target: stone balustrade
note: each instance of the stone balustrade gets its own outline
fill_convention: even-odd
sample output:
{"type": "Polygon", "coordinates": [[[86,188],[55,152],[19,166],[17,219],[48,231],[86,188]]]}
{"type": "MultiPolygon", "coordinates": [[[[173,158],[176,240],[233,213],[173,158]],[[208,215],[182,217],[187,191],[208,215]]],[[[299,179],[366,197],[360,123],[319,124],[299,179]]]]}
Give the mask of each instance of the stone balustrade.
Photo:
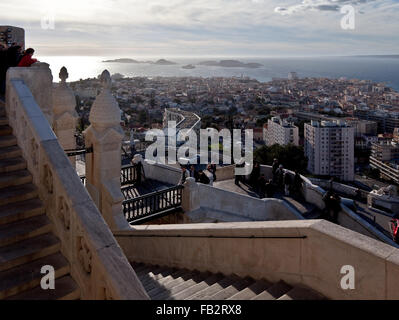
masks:
{"type": "Polygon", "coordinates": [[[61,241],[61,252],[69,262],[72,276],[81,288],[81,299],[149,299],[136,275],[92,199],[82,184],[50,126],[48,119],[52,117],[41,111],[36,99],[47,102],[52,93],[52,83],[47,83],[47,73],[40,67],[27,68],[11,68],[7,75],[7,87],[6,110],[10,125],[21,149],[29,170],[33,177],[33,183],[38,187],[39,197],[43,201],[47,214],[53,225],[53,231],[61,241]],[[41,83],[43,74],[46,74],[45,81],[41,83]]]}
{"type": "Polygon", "coordinates": [[[309,287],[331,299],[399,299],[399,250],[383,243],[323,220],[250,222],[230,223],[148,226],[134,226],[135,230],[115,232],[115,236],[130,261],[203,271],[228,275],[235,274],[241,277],[248,276],[257,279],[264,279],[274,282],[283,280],[292,285],[309,287]],[[344,266],[352,266],[354,271],[354,289],[345,290],[340,284],[345,275],[340,272],[344,266]]]}

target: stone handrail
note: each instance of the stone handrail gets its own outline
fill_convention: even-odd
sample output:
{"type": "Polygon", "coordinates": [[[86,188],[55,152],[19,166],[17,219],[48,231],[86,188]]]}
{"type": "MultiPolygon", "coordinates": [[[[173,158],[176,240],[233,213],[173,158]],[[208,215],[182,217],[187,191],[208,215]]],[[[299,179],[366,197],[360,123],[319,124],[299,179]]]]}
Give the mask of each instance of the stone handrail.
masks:
{"type": "MultiPolygon", "coordinates": [[[[39,196],[46,209],[46,213],[53,225],[53,231],[61,241],[61,251],[70,264],[72,277],[81,288],[81,299],[147,299],[149,298],[110,230],[79,178],[60,145],[45,116],[38,105],[30,90],[24,81],[24,75],[21,70],[10,69],[7,78],[7,89],[6,110],[10,125],[21,149],[29,170],[33,177],[33,182],[38,188],[39,196]]],[[[26,72],[31,79],[36,70],[27,68],[26,72]]]]}
{"type": "Polygon", "coordinates": [[[396,248],[323,220],[298,221],[248,222],[232,223],[148,226],[136,226],[134,230],[116,232],[115,236],[130,261],[203,271],[218,272],[228,275],[233,274],[243,277],[249,276],[258,279],[264,279],[274,282],[283,280],[292,285],[309,287],[331,299],[399,299],[399,252],[396,248]],[[354,271],[354,289],[343,290],[340,282],[348,283],[343,278],[347,272],[341,273],[343,266],[352,266],[354,271]]]}
{"type": "Polygon", "coordinates": [[[352,230],[368,236],[386,243],[394,247],[399,248],[399,245],[395,243],[392,239],[388,237],[374,226],[365,220],[360,217],[354,212],[344,204],[341,203],[341,210],[338,216],[338,220],[339,224],[348,228],[352,230]]]}
{"type": "Polygon", "coordinates": [[[281,220],[287,220],[304,219],[301,214],[281,200],[275,199],[260,199],[213,187],[213,186],[196,183],[193,178],[188,178],[184,186],[182,208],[190,217],[194,222],[206,219],[214,219],[213,213],[217,213],[217,221],[237,221],[232,217],[242,218],[246,220],[258,221],[281,220]]]}
{"type": "Polygon", "coordinates": [[[176,185],[178,184],[182,175],[181,170],[177,168],[163,164],[150,164],[146,159],[143,163],[144,172],[147,179],[157,180],[158,181],[169,184],[176,185]]]}
{"type": "MultiPolygon", "coordinates": [[[[354,230],[362,234],[384,242],[398,248],[398,246],[395,242],[359,216],[342,203],[341,204],[342,209],[338,216],[338,221],[341,226],[354,230]]],[[[312,182],[312,180],[302,175],[301,177],[303,181],[302,188],[302,194],[306,201],[314,205],[320,209],[323,210],[325,206],[324,201],[322,200],[325,190],[312,182]]],[[[261,173],[265,175],[266,179],[272,179],[272,166],[261,165],[261,173]]],[[[340,184],[334,183],[334,186],[339,189],[337,191],[345,191],[349,194],[356,195],[356,188],[351,187],[345,188],[340,184]]],[[[296,174],[292,171],[288,171],[292,177],[296,174]]],[[[235,176],[231,176],[232,179],[235,176]]]]}

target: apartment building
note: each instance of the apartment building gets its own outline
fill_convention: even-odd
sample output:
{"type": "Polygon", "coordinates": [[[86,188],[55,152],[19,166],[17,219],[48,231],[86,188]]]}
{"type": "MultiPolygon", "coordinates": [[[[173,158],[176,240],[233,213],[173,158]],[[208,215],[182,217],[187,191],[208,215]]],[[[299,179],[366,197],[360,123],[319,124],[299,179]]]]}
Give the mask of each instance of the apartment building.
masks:
{"type": "Polygon", "coordinates": [[[321,175],[337,177],[344,181],[350,181],[354,180],[354,136],[355,128],[348,126],[345,121],[313,121],[309,124],[305,124],[305,154],[308,159],[308,171],[316,175],[321,175]]]}
{"type": "Polygon", "coordinates": [[[397,183],[399,183],[399,145],[396,141],[389,139],[380,138],[377,142],[372,144],[371,154],[370,159],[370,165],[371,167],[379,170],[382,177],[387,179],[391,179],[397,183]]]}
{"type": "Polygon", "coordinates": [[[299,145],[299,129],[291,123],[278,117],[274,117],[268,121],[268,125],[266,137],[266,144],[269,146],[276,144],[285,145],[290,144],[299,145]]]}

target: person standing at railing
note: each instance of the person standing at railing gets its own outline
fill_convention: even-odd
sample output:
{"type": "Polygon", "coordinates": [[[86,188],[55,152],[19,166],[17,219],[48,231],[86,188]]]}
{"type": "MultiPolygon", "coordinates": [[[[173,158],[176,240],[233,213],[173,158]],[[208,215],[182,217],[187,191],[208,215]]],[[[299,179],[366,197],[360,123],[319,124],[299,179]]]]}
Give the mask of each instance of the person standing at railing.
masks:
{"type": "Polygon", "coordinates": [[[258,179],[255,185],[260,198],[262,199],[265,198],[266,192],[266,179],[264,174],[261,174],[261,175],[258,179]]]}
{"type": "Polygon", "coordinates": [[[258,181],[261,175],[260,174],[260,166],[258,162],[255,162],[254,165],[253,169],[250,175],[250,183],[251,187],[256,188],[257,193],[259,191],[257,187],[258,181]]]}
{"type": "Polygon", "coordinates": [[[395,243],[399,244],[399,214],[394,214],[396,215],[393,215],[391,222],[390,220],[390,225],[392,234],[392,238],[395,243]]]}
{"type": "Polygon", "coordinates": [[[283,178],[284,190],[285,196],[289,196],[290,195],[290,191],[291,183],[292,183],[290,173],[289,174],[288,170],[284,170],[283,178]]]}
{"type": "Polygon", "coordinates": [[[295,174],[292,188],[294,195],[300,196],[301,194],[302,185],[303,181],[302,178],[299,173],[298,170],[295,170],[295,174]]]}
{"type": "Polygon", "coordinates": [[[284,187],[284,170],[283,165],[279,165],[278,169],[276,170],[275,177],[276,181],[275,182],[280,189],[283,189],[284,187]]]}
{"type": "Polygon", "coordinates": [[[197,170],[196,170],[194,165],[191,165],[190,168],[190,173],[189,171],[190,177],[194,178],[197,183],[199,179],[199,176],[197,170]]]}
{"type": "Polygon", "coordinates": [[[37,62],[38,62],[38,60],[33,58],[32,57],[35,51],[31,48],[30,48],[26,50],[22,58],[18,64],[18,67],[29,67],[33,64],[37,62]]]}
{"type": "Polygon", "coordinates": [[[186,167],[185,166],[181,166],[182,174],[181,172],[181,177],[179,183],[179,185],[183,185],[190,176],[190,175],[186,167]]]}
{"type": "Polygon", "coordinates": [[[277,171],[279,167],[279,164],[278,159],[274,159],[273,161],[272,168],[272,173],[273,181],[276,185],[277,183],[277,171]]]}

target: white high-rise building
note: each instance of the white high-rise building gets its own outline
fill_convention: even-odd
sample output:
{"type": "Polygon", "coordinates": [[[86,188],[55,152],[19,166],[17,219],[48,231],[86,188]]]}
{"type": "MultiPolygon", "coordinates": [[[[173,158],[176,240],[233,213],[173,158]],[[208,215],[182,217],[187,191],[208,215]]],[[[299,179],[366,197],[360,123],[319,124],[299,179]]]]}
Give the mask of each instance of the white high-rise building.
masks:
{"type": "Polygon", "coordinates": [[[268,125],[266,137],[266,144],[269,146],[276,144],[285,145],[290,144],[299,145],[299,129],[291,123],[280,119],[279,117],[274,117],[270,120],[268,120],[268,125]]]}
{"type": "Polygon", "coordinates": [[[354,138],[355,128],[348,126],[345,121],[312,121],[311,124],[305,124],[304,134],[305,138],[305,155],[308,159],[308,171],[316,175],[323,175],[337,177],[344,181],[354,181],[354,138]]]}

